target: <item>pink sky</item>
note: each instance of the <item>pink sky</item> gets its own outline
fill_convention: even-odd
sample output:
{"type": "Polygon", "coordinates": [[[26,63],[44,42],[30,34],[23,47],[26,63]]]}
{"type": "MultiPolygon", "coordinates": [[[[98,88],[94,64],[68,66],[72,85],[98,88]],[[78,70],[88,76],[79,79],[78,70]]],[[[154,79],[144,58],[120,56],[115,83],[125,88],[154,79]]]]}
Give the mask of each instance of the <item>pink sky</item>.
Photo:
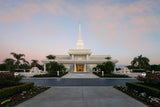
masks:
{"type": "Polygon", "coordinates": [[[25,54],[27,60],[36,59],[40,61],[45,58],[48,54],[68,54],[68,49],[74,48],[78,37],[78,21],[81,20],[82,24],[82,37],[85,43],[85,47],[93,50],[93,54],[103,54],[105,55],[110,54],[114,58],[119,60],[119,64],[129,64],[132,59],[137,56],[141,54],[149,58],[152,64],[160,64],[160,56],[159,58],[160,50],[159,48],[160,44],[160,34],[159,30],[160,26],[160,6],[160,1],[156,0],[114,0],[103,0],[97,1],[91,0],[87,1],[69,0],[68,1],[62,0],[47,0],[43,1],[33,0],[35,1],[29,0],[13,0],[15,1],[7,0],[1,0],[0,3],[0,46],[1,44],[0,51],[0,59],[1,63],[5,58],[11,57],[10,52],[23,53],[25,54]]]}

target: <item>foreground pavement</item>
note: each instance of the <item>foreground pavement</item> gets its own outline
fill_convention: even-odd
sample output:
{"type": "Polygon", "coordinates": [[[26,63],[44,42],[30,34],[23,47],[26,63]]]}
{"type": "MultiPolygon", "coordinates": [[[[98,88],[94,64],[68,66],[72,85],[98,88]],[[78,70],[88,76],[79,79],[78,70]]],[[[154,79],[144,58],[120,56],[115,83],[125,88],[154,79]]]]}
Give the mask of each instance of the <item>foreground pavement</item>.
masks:
{"type": "Polygon", "coordinates": [[[121,92],[117,90],[112,87],[84,87],[80,86],[82,87],[52,87],[46,91],[24,102],[16,106],[17,107],[146,107],[148,106],[140,102],[121,92]]]}

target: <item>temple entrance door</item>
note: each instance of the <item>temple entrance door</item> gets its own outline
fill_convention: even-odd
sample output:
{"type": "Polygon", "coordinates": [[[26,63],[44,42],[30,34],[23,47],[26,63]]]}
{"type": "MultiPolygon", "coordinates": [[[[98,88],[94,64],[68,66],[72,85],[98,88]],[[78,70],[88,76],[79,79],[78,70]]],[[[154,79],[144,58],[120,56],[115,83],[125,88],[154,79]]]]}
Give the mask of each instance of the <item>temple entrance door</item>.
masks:
{"type": "Polygon", "coordinates": [[[82,64],[77,64],[76,67],[77,72],[84,72],[84,65],[82,64]]]}

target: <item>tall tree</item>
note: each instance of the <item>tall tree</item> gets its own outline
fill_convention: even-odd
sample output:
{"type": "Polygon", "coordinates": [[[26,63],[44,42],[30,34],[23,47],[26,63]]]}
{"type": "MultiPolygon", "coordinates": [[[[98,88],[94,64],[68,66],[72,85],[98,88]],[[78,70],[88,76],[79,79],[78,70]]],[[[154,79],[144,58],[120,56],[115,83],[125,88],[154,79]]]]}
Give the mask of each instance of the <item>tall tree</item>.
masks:
{"type": "Polygon", "coordinates": [[[110,60],[111,58],[112,57],[107,57],[104,59],[110,60]]]}
{"type": "Polygon", "coordinates": [[[49,55],[45,57],[48,59],[55,59],[57,57],[53,55],[49,55]]]}
{"type": "Polygon", "coordinates": [[[112,73],[110,72],[114,71],[115,64],[113,62],[109,61],[106,62],[105,61],[102,65],[104,66],[104,72],[107,73],[112,73]]]}
{"type": "Polygon", "coordinates": [[[107,61],[101,64],[99,64],[95,67],[93,68],[96,70],[104,71],[106,73],[110,73],[114,70],[115,64],[114,63],[110,61],[107,61]]]}
{"type": "Polygon", "coordinates": [[[156,71],[160,71],[160,63],[159,65],[153,64],[155,65],[150,65],[150,69],[152,72],[152,70],[156,71]]]}
{"type": "Polygon", "coordinates": [[[136,57],[131,61],[131,65],[136,68],[143,69],[148,69],[150,60],[146,57],[144,57],[141,55],[137,57],[136,57]]]}
{"type": "Polygon", "coordinates": [[[13,56],[16,60],[15,65],[16,63],[18,69],[21,62],[22,61],[25,63],[29,63],[23,58],[22,57],[26,56],[23,54],[19,54],[12,52],[11,51],[11,55],[13,55],[13,56]]]}
{"type": "Polygon", "coordinates": [[[32,59],[31,65],[32,67],[36,67],[38,64],[38,60],[36,60],[32,59]]]}
{"type": "Polygon", "coordinates": [[[15,60],[11,58],[8,58],[4,60],[5,65],[7,70],[11,71],[9,72],[14,72],[15,68],[15,64],[14,66],[15,60]]]}

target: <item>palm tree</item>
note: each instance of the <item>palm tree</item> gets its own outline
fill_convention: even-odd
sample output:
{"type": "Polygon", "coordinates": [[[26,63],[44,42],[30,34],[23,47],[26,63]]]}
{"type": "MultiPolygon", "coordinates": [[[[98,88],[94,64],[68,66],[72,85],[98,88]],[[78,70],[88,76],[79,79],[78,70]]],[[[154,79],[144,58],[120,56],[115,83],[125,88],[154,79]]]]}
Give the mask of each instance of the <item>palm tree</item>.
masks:
{"type": "Polygon", "coordinates": [[[149,66],[149,61],[150,61],[147,57],[143,57],[141,54],[140,56],[136,57],[131,61],[131,65],[140,69],[147,69],[149,66]]]}
{"type": "Polygon", "coordinates": [[[104,59],[110,60],[111,58],[112,57],[107,57],[104,59]]]}
{"type": "Polygon", "coordinates": [[[11,52],[11,56],[12,54],[13,56],[16,60],[15,65],[16,63],[18,69],[21,62],[22,61],[25,63],[29,63],[23,58],[22,57],[26,56],[23,54],[17,54],[13,52],[11,52]]]}
{"type": "Polygon", "coordinates": [[[8,58],[4,60],[5,66],[6,64],[6,69],[12,72],[15,70],[15,64],[14,66],[15,60],[14,59],[8,58]]]}
{"type": "Polygon", "coordinates": [[[36,67],[38,64],[38,60],[36,60],[32,59],[31,67],[32,65],[32,67],[36,67]]]}
{"type": "Polygon", "coordinates": [[[3,61],[7,64],[14,64],[15,60],[11,58],[8,58],[3,61]]]}
{"type": "Polygon", "coordinates": [[[49,55],[45,57],[48,59],[52,59],[53,60],[57,57],[53,55],[49,55]]]}

